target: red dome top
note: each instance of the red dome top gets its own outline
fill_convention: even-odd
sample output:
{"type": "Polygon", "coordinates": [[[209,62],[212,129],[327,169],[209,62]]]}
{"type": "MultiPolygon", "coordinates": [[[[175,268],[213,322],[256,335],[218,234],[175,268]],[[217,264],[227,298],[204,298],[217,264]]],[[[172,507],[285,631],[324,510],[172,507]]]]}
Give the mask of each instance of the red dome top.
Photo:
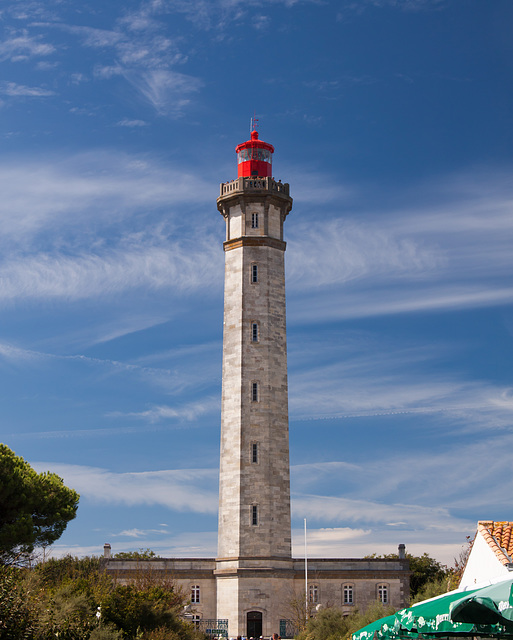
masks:
{"type": "Polygon", "coordinates": [[[254,130],[251,133],[251,139],[236,146],[236,150],[238,162],[238,177],[272,177],[272,155],[274,152],[274,146],[258,139],[258,131],[254,130]]]}

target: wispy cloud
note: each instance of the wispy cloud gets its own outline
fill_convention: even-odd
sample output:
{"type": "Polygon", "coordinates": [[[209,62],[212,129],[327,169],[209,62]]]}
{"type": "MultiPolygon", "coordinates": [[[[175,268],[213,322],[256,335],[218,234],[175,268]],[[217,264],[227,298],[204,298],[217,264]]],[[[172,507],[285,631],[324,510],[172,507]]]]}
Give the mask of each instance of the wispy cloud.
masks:
{"type": "Polygon", "coordinates": [[[139,332],[164,323],[169,320],[169,315],[165,315],[161,313],[152,313],[143,311],[123,318],[116,317],[111,320],[105,321],[94,326],[82,327],[73,335],[68,334],[68,341],[69,341],[79,346],[106,343],[124,336],[139,332]]]}
{"type": "MultiPolygon", "coordinates": [[[[33,27],[60,30],[79,38],[83,47],[110,51],[110,59],[107,55],[102,62],[94,64],[93,75],[96,79],[109,78],[116,76],[124,77],[137,92],[161,115],[180,118],[185,107],[190,105],[192,96],[202,88],[202,81],[198,78],[175,71],[173,67],[186,61],[186,57],[178,48],[175,41],[163,34],[164,28],[154,17],[161,12],[152,10],[153,4],[143,4],[139,10],[114,21],[111,29],[101,29],[87,26],[67,24],[61,21],[42,23],[33,23],[33,27]]],[[[137,126],[127,120],[123,126],[137,126]]]]}
{"type": "Polygon", "coordinates": [[[6,156],[0,164],[0,187],[3,194],[0,210],[4,238],[9,237],[9,243],[16,236],[25,243],[32,238],[32,234],[58,226],[62,237],[62,229],[82,227],[87,233],[87,222],[95,221],[105,226],[114,225],[135,212],[148,212],[164,206],[168,210],[167,220],[172,219],[173,207],[190,201],[194,193],[194,203],[209,202],[217,189],[215,181],[210,183],[204,177],[144,156],[133,156],[100,149],[72,156],[60,157],[46,157],[38,161],[6,156]]]}
{"type": "Polygon", "coordinates": [[[136,119],[123,119],[117,123],[117,126],[121,126],[131,128],[137,127],[136,128],[148,126],[150,124],[147,122],[142,120],[136,119]]]}
{"type": "MultiPolygon", "coordinates": [[[[188,531],[181,533],[172,533],[168,531],[149,531],[142,533],[141,537],[132,537],[125,541],[117,533],[110,533],[108,538],[113,537],[112,554],[124,551],[149,548],[155,552],[159,557],[168,558],[180,557],[215,558],[217,549],[217,531],[188,531]]],[[[52,550],[60,555],[65,555],[61,549],[62,545],[58,543],[52,546],[52,550]]],[[[91,553],[98,554],[98,547],[91,553]]],[[[76,554],[72,549],[71,553],[76,554]]]]}
{"type": "Polygon", "coordinates": [[[107,48],[114,47],[126,38],[123,33],[114,29],[103,29],[85,26],[68,25],[61,23],[47,23],[44,25],[36,25],[62,29],[82,38],[84,45],[95,48],[107,48]]]}
{"type": "MultiPolygon", "coordinates": [[[[307,532],[307,550],[308,556],[312,561],[316,558],[361,558],[375,554],[380,555],[398,552],[398,543],[406,543],[406,551],[415,555],[421,555],[426,553],[449,566],[453,566],[454,559],[458,557],[465,544],[466,536],[472,533],[475,528],[475,523],[469,524],[458,531],[436,531],[430,530],[428,537],[423,529],[405,531],[394,527],[372,528],[363,529],[346,527],[342,528],[325,528],[317,529],[309,525],[307,532]]],[[[304,557],[304,529],[292,529],[292,543],[293,555],[298,558],[304,557]]]]}
{"type": "Polygon", "coordinates": [[[292,420],[336,418],[349,418],[398,415],[408,413],[429,416],[432,424],[443,423],[445,430],[465,432],[493,429],[511,430],[513,426],[513,409],[510,386],[494,385],[487,380],[467,379],[458,372],[441,371],[435,366],[463,346],[446,344],[410,345],[402,341],[400,345],[388,344],[368,332],[324,333],[323,341],[301,334],[289,340],[290,411],[292,420]]]}
{"type": "Polygon", "coordinates": [[[171,70],[159,69],[155,69],[144,72],[126,71],[123,75],[141,94],[153,107],[160,114],[178,116],[182,113],[185,107],[190,104],[190,96],[198,91],[203,83],[197,78],[171,70]]]}
{"type": "Polygon", "coordinates": [[[292,502],[294,517],[306,514],[315,522],[344,522],[369,524],[374,523],[383,525],[397,521],[403,521],[410,527],[416,526],[425,529],[435,528],[446,529],[456,527],[456,530],[461,531],[461,523],[456,524],[448,509],[437,507],[428,507],[412,504],[387,504],[369,500],[359,500],[337,497],[313,495],[300,497],[296,496],[292,502]]]}
{"type": "Polygon", "coordinates": [[[168,534],[168,530],[164,529],[150,529],[144,530],[136,528],[125,530],[111,535],[114,537],[118,537],[139,538],[145,538],[150,535],[159,534],[168,534]]]}
{"type": "Polygon", "coordinates": [[[53,298],[81,299],[122,293],[128,289],[147,287],[151,289],[171,288],[186,294],[201,287],[206,289],[217,286],[219,272],[211,268],[217,261],[215,253],[206,243],[203,251],[196,251],[192,254],[184,248],[183,243],[172,243],[168,247],[150,246],[131,249],[109,251],[102,255],[91,253],[74,256],[41,254],[28,258],[14,259],[0,266],[0,277],[3,283],[0,298],[5,301],[24,298],[48,299],[53,298]]]}
{"type": "Polygon", "coordinates": [[[164,1],[141,6],[144,17],[148,15],[147,7],[151,7],[154,15],[165,13],[179,13],[183,15],[198,28],[209,31],[215,29],[222,29],[231,24],[242,22],[251,15],[251,26],[255,26],[254,22],[255,16],[249,11],[253,9],[258,12],[256,18],[257,22],[256,26],[261,25],[262,11],[271,4],[280,4],[292,9],[295,5],[318,2],[318,0],[253,0],[250,4],[244,0],[162,0],[164,1]]]}
{"type": "Polygon", "coordinates": [[[9,59],[13,62],[22,61],[32,58],[36,58],[48,56],[56,52],[56,48],[50,43],[43,42],[41,36],[30,36],[27,31],[23,31],[14,34],[0,42],[0,60],[5,60],[9,59]]]}
{"type": "Polygon", "coordinates": [[[302,287],[320,287],[342,283],[354,280],[385,278],[389,281],[398,278],[403,279],[407,273],[412,280],[416,274],[423,276],[430,271],[440,268],[446,260],[437,247],[426,247],[413,237],[400,237],[383,228],[377,228],[370,224],[333,220],[324,223],[320,229],[312,229],[310,225],[303,224],[295,225],[291,232],[291,257],[288,263],[288,273],[292,288],[300,281],[302,287]],[[330,237],[330,242],[326,244],[326,236],[330,237]],[[309,251],[305,250],[308,243],[309,251]]]}
{"type": "MultiPolygon", "coordinates": [[[[25,349],[6,343],[0,343],[0,359],[13,366],[34,368],[37,364],[47,367],[49,363],[74,365],[82,369],[94,369],[98,376],[127,375],[165,392],[169,396],[178,396],[187,390],[205,388],[209,387],[216,378],[203,360],[200,372],[195,361],[177,364],[173,368],[153,367],[114,360],[89,357],[81,354],[73,354],[65,355],[25,349]]],[[[125,412],[110,412],[109,417],[130,417],[144,421],[145,427],[165,419],[190,420],[217,409],[218,397],[201,397],[193,403],[174,402],[174,406],[156,406],[146,410],[129,414],[125,412]]],[[[38,437],[78,437],[95,435],[111,435],[120,432],[120,428],[91,429],[84,430],[76,429],[36,433],[38,437]]],[[[127,432],[137,432],[137,428],[125,426],[120,427],[127,432]]]]}
{"type": "Polygon", "coordinates": [[[36,462],[31,465],[40,472],[49,468],[63,478],[67,486],[71,486],[81,494],[82,499],[102,504],[147,505],[161,505],[174,510],[211,514],[216,514],[218,505],[217,482],[217,469],[193,469],[130,473],[117,473],[104,469],[55,463],[44,463],[36,462]]]}
{"type": "Polygon", "coordinates": [[[288,239],[290,247],[287,268],[292,315],[295,320],[311,321],[314,316],[324,320],[421,311],[464,308],[508,304],[513,301],[513,293],[509,275],[513,268],[513,257],[510,249],[513,241],[513,195],[509,178],[501,170],[494,174],[477,170],[411,189],[398,206],[385,205],[379,212],[372,211],[372,204],[365,212],[351,213],[351,202],[345,202],[343,215],[326,203],[323,207],[330,212],[320,231],[312,230],[311,224],[303,221],[290,227],[288,239]],[[311,296],[311,304],[304,304],[304,294],[311,296]],[[295,297],[301,291],[301,306],[297,305],[295,297]],[[331,242],[325,243],[326,232],[331,242]],[[421,208],[414,203],[425,202],[421,208]]]}
{"type": "MultiPolygon", "coordinates": [[[[157,556],[164,558],[189,557],[215,558],[217,549],[217,532],[213,531],[205,532],[190,531],[174,535],[164,535],[157,532],[150,532],[138,538],[133,537],[123,540],[121,536],[108,530],[101,530],[104,539],[113,539],[112,550],[113,556],[117,553],[149,548],[155,552],[157,556]]],[[[60,557],[71,555],[77,557],[102,555],[103,550],[101,544],[80,545],[76,544],[65,544],[61,539],[50,547],[45,557],[60,557]]]]}
{"type": "Polygon", "coordinates": [[[147,422],[153,423],[171,419],[183,419],[190,422],[195,421],[199,416],[219,410],[220,406],[220,399],[217,397],[211,397],[196,402],[183,405],[173,406],[154,406],[144,411],[138,412],[113,412],[109,414],[112,417],[118,417],[138,419],[147,422]]]}
{"type": "Polygon", "coordinates": [[[513,440],[512,433],[498,435],[492,432],[469,444],[446,445],[441,451],[417,451],[408,453],[409,465],[402,451],[389,451],[371,459],[348,463],[343,461],[310,463],[291,467],[295,517],[303,515],[316,521],[364,526],[392,526],[403,531],[416,529],[450,531],[460,531],[473,525],[465,517],[468,496],[472,496],[472,509],[495,513],[505,513],[507,509],[507,496],[513,484],[507,477],[509,463],[508,452],[513,440]],[[475,474],[475,464],[479,460],[479,474],[475,474]],[[309,489],[310,493],[302,493],[301,489],[309,489]]]}
{"type": "Polygon", "coordinates": [[[31,350],[24,349],[5,343],[0,343],[0,357],[1,357],[12,362],[22,362],[29,363],[43,358],[43,355],[31,350]]]}
{"type": "Polygon", "coordinates": [[[29,87],[11,82],[7,82],[0,85],[0,93],[12,97],[47,97],[56,94],[53,91],[39,87],[29,87]]]}
{"type": "MultiPolygon", "coordinates": [[[[468,517],[469,510],[501,519],[508,510],[507,497],[511,488],[508,481],[509,455],[513,434],[498,436],[491,434],[480,442],[447,446],[437,453],[429,452],[388,453],[358,462],[327,462],[310,463],[292,467],[293,515],[296,521],[306,517],[309,524],[309,554],[319,557],[359,557],[372,553],[395,553],[398,542],[404,542],[412,554],[428,553],[449,564],[458,556],[468,536],[475,530],[476,522],[468,517]],[[333,528],[317,530],[319,523],[332,524],[333,528]],[[479,474],[474,472],[479,460],[479,474]],[[303,489],[315,492],[302,494],[303,489]]],[[[301,548],[301,531],[295,530],[293,536],[296,550],[301,548]]]]}

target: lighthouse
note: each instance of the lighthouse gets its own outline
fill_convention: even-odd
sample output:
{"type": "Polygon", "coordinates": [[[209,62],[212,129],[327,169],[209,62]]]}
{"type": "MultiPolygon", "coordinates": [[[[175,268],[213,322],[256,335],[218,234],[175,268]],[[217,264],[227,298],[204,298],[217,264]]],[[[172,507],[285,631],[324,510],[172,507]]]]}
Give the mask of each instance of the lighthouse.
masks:
{"type": "Polygon", "coordinates": [[[292,207],[289,185],[273,178],[272,163],[274,146],[259,139],[258,131],[254,129],[249,140],[236,146],[238,178],[221,184],[217,206],[226,223],[222,390],[218,555],[216,562],[217,590],[217,617],[230,619],[229,635],[245,634],[256,636],[270,633],[279,616],[273,612],[273,591],[280,589],[280,582],[291,569],[291,543],[286,318],[284,257],[286,246],[283,233],[285,220],[292,207]]]}
{"type": "Polygon", "coordinates": [[[138,578],[142,569],[173,576],[174,584],[190,597],[190,607],[186,608],[191,620],[211,637],[234,637],[238,635],[256,638],[278,632],[284,639],[293,637],[309,615],[320,606],[338,606],[346,616],[357,606],[364,609],[377,599],[398,609],[405,607],[409,593],[409,567],[400,546],[398,559],[364,558],[308,558],[308,584],[305,558],[291,557],[291,531],[285,287],[284,259],[286,246],[283,232],[285,220],[292,207],[288,184],[273,178],[273,145],[259,139],[258,131],[253,127],[249,140],[236,145],[237,177],[221,184],[217,206],[226,224],[223,347],[218,541],[217,557],[153,558],[143,561],[111,557],[110,544],[105,545],[102,567],[117,580],[126,583],[138,578]]]}

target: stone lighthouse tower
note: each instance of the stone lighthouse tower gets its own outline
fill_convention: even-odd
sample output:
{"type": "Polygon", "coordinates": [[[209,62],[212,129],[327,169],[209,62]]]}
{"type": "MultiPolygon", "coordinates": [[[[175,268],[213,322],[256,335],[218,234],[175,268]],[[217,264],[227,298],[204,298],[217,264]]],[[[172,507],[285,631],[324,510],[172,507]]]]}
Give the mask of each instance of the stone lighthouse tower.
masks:
{"type": "Polygon", "coordinates": [[[222,402],[218,553],[216,564],[217,617],[230,620],[229,635],[268,635],[275,630],[280,613],[272,610],[284,578],[292,575],[291,543],[286,326],[283,225],[292,205],[288,185],[272,178],[273,146],[260,140],[254,129],[249,140],[237,146],[238,178],[221,185],[217,205],[226,222],[222,402]]]}
{"type": "Polygon", "coordinates": [[[274,180],[272,168],[273,146],[259,139],[258,132],[253,129],[249,140],[237,145],[238,177],[221,185],[217,205],[226,222],[224,317],[218,551],[217,558],[153,558],[143,561],[112,558],[110,544],[104,547],[103,568],[117,580],[128,582],[139,576],[142,568],[166,572],[184,592],[190,594],[190,618],[211,637],[267,637],[276,632],[284,638],[291,638],[317,606],[340,606],[345,616],[352,613],[355,605],[364,608],[377,599],[398,609],[405,607],[409,592],[409,566],[404,554],[397,559],[309,558],[307,575],[305,558],[291,558],[291,533],[285,290],[283,225],[292,205],[288,184],[274,180]]]}

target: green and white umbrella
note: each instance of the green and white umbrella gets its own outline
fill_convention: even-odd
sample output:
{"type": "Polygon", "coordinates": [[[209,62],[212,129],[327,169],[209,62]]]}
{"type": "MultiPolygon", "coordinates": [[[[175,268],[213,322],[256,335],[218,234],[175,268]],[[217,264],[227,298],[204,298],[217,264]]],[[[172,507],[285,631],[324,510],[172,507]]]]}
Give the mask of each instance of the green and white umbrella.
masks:
{"type": "Polygon", "coordinates": [[[485,587],[466,591],[453,591],[429,600],[424,601],[367,625],[352,636],[352,640],[423,640],[438,640],[462,637],[487,638],[513,638],[513,579],[485,587]]]}
{"type": "MultiPolygon", "coordinates": [[[[429,600],[418,603],[408,608],[399,611],[395,614],[401,627],[409,631],[424,635],[462,635],[466,636],[473,635],[477,631],[475,623],[454,622],[450,617],[450,607],[453,602],[462,598],[462,592],[453,591],[429,600]]],[[[472,589],[472,594],[476,591],[472,589]]]]}
{"type": "Polygon", "coordinates": [[[405,629],[401,629],[400,625],[395,615],[391,615],[377,620],[362,628],[352,635],[352,640],[398,640],[402,639],[411,640],[417,640],[420,636],[414,632],[410,632],[405,629]]]}
{"type": "Polygon", "coordinates": [[[382,639],[392,637],[388,635],[391,626],[395,625],[397,622],[394,615],[391,615],[377,620],[365,626],[352,635],[352,640],[372,640],[378,638],[382,639]]]}
{"type": "Polygon", "coordinates": [[[510,633],[513,633],[513,577],[483,588],[466,595],[451,603],[450,610],[450,616],[453,621],[462,623],[497,624],[504,625],[510,633]]]}

